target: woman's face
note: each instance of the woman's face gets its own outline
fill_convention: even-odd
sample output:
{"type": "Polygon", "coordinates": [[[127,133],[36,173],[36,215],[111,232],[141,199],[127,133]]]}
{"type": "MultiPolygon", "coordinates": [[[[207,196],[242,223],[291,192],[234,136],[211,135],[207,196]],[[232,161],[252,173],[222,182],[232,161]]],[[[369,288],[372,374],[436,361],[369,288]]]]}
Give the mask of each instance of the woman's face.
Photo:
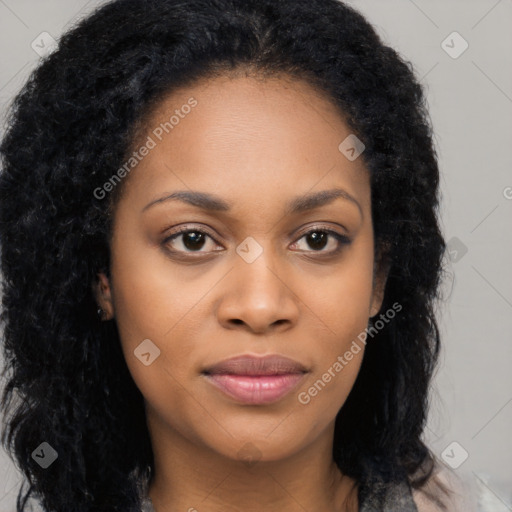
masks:
{"type": "Polygon", "coordinates": [[[158,107],[140,144],[136,147],[138,164],[124,177],[126,188],[115,210],[110,282],[102,275],[103,287],[99,293],[100,304],[117,323],[126,361],[134,380],[144,396],[150,431],[167,432],[232,459],[250,456],[263,460],[277,460],[293,454],[324,434],[332,435],[335,416],[345,401],[358,374],[364,351],[360,336],[380,307],[384,280],[378,275],[373,288],[374,249],[369,175],[360,158],[348,159],[338,147],[351,133],[331,104],[306,84],[279,79],[260,81],[246,77],[231,79],[221,77],[172,94],[158,107]],[[214,384],[230,378],[206,376],[204,370],[226,359],[247,354],[258,356],[272,354],[288,357],[302,365],[306,372],[294,377],[265,377],[274,391],[253,392],[240,390],[263,377],[232,378],[234,395],[226,393],[214,384]],[[339,190],[339,196],[324,201],[318,193],[339,190]],[[204,200],[185,199],[183,195],[201,193],[204,200]],[[183,199],[164,199],[180,190],[183,199]],[[279,388],[285,380],[291,387],[279,388]]]}

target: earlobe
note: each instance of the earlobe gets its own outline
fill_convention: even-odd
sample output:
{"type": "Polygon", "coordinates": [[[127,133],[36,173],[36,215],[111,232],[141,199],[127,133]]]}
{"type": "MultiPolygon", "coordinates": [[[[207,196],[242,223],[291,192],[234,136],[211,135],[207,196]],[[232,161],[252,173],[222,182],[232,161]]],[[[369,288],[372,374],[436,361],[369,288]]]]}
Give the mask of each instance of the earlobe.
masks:
{"type": "Polygon", "coordinates": [[[108,278],[103,272],[97,273],[97,280],[93,287],[94,289],[94,293],[98,307],[99,315],[102,320],[110,320],[114,315],[111,286],[108,278]]]}
{"type": "Polygon", "coordinates": [[[380,310],[384,299],[385,289],[389,272],[389,262],[384,258],[380,258],[378,262],[376,262],[374,269],[374,274],[372,298],[370,309],[370,317],[376,316],[380,310]]]}
{"type": "Polygon", "coordinates": [[[370,317],[373,317],[377,315],[382,305],[383,301],[385,282],[383,284],[381,279],[377,279],[375,284],[374,289],[370,311],[370,317]]]}

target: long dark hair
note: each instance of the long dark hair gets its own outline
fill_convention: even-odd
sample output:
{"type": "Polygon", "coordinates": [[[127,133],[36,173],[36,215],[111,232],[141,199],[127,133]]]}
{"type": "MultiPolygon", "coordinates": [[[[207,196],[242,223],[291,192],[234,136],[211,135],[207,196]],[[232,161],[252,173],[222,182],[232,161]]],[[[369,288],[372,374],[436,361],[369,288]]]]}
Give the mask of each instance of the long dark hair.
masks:
{"type": "Polygon", "coordinates": [[[368,342],[361,369],[349,397],[336,418],[333,458],[342,472],[360,482],[377,473],[385,482],[408,477],[414,487],[422,486],[432,472],[434,457],[421,439],[428,407],[428,391],[441,344],[434,310],[439,291],[445,245],[437,219],[439,170],[423,88],[415,77],[413,66],[384,44],[363,15],[337,0],[118,0],[105,4],[60,39],[58,49],[39,64],[11,106],[6,134],[1,144],[0,205],[1,269],[3,273],[2,321],[6,384],[1,405],[6,418],[2,441],[26,476],[28,488],[19,490],[17,512],[34,496],[50,511],[135,511],[140,509],[140,480],[154,465],[145,418],[143,397],[133,382],[123,357],[115,321],[99,322],[92,286],[99,271],[108,272],[112,213],[123,183],[104,201],[93,193],[114,175],[131,150],[149,112],[164,96],[199,79],[244,71],[266,76],[284,74],[310,83],[325,93],[366,148],[361,157],[371,173],[372,207],[376,262],[390,269],[381,312],[399,303],[402,310],[368,342]],[[43,470],[31,455],[45,441],[58,453],[58,462],[43,470]]]}

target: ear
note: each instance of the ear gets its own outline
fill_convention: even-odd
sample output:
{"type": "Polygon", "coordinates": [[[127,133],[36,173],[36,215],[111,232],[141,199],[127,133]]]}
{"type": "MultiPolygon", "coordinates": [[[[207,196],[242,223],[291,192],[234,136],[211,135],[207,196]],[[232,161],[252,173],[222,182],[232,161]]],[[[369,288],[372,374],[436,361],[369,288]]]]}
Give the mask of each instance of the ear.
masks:
{"type": "Polygon", "coordinates": [[[93,288],[94,295],[99,308],[103,310],[102,320],[111,320],[114,316],[114,309],[113,305],[111,285],[109,279],[105,273],[101,272],[97,274],[97,281],[94,283],[93,288]]]}
{"type": "Polygon", "coordinates": [[[377,315],[381,308],[383,302],[386,284],[389,273],[389,261],[387,260],[388,248],[386,247],[385,249],[381,248],[378,253],[374,266],[372,297],[370,307],[370,317],[377,315]]]}

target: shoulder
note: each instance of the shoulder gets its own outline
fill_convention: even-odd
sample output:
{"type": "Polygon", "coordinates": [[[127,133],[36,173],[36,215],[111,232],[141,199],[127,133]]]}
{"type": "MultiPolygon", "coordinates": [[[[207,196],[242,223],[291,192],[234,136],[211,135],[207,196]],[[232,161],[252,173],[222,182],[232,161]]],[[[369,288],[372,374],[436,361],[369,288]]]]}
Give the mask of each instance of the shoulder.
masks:
{"type": "Polygon", "coordinates": [[[419,512],[477,512],[475,496],[470,491],[467,484],[453,471],[440,462],[436,461],[432,475],[426,483],[421,487],[416,489],[412,489],[413,500],[419,512]]]}

